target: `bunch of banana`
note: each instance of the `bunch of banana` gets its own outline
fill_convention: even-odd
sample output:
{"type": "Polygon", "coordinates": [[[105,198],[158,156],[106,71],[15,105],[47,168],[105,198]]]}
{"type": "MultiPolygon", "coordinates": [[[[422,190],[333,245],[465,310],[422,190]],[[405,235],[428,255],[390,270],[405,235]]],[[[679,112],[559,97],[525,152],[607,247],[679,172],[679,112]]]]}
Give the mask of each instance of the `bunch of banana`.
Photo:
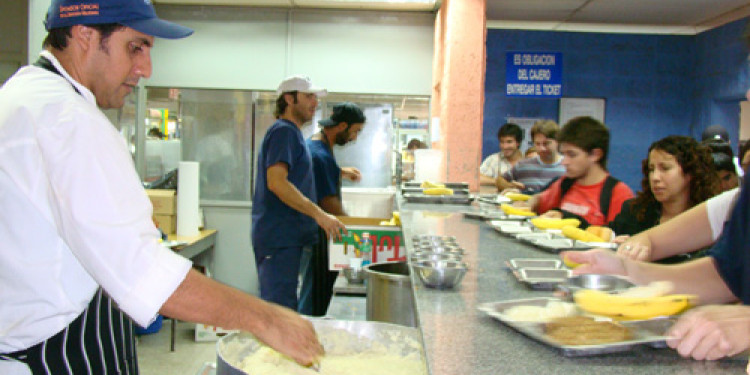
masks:
{"type": "Polygon", "coordinates": [[[693,295],[675,294],[652,297],[634,297],[625,295],[611,294],[600,291],[587,289],[574,293],[575,304],[581,309],[589,313],[627,320],[642,320],[678,314],[691,307],[695,304],[697,297],[693,295]]]}
{"type": "Polygon", "coordinates": [[[528,201],[530,198],[530,196],[525,194],[517,193],[506,193],[504,196],[509,199],[513,201],[528,201]]]}
{"type": "Polygon", "coordinates": [[[423,193],[426,195],[453,195],[453,189],[442,187],[432,187],[430,188],[423,188],[423,193]]]}
{"type": "Polygon", "coordinates": [[[520,207],[516,207],[506,204],[502,204],[500,207],[503,212],[507,215],[526,216],[534,216],[537,215],[528,208],[520,207]]]}
{"type": "Polygon", "coordinates": [[[392,214],[392,218],[389,220],[384,220],[379,223],[380,225],[389,226],[399,226],[401,225],[400,214],[399,212],[393,212],[392,214]]]}
{"type": "Polygon", "coordinates": [[[603,239],[597,236],[592,233],[588,232],[574,226],[565,226],[561,228],[562,230],[562,234],[566,237],[576,240],[586,242],[605,242],[603,239]]]}
{"type": "Polygon", "coordinates": [[[580,220],[573,218],[562,219],[556,218],[539,217],[529,220],[533,225],[540,229],[561,229],[566,226],[578,227],[580,224],[580,220]]]}
{"type": "Polygon", "coordinates": [[[422,188],[445,188],[445,184],[432,182],[430,181],[423,181],[420,186],[422,188]]]}

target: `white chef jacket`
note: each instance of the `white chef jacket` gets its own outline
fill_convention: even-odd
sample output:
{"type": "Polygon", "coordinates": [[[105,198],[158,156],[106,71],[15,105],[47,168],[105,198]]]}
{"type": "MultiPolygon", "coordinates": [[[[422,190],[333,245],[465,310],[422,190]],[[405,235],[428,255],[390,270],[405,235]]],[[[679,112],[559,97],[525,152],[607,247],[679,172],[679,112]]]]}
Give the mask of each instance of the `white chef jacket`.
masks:
{"type": "MultiPolygon", "coordinates": [[[[0,90],[0,254],[0,353],[7,353],[33,346],[62,330],[83,311],[100,285],[116,302],[120,309],[142,327],[150,324],[163,304],[185,277],[191,266],[190,262],[158,243],[159,234],[152,221],[152,206],[135,171],[130,154],[120,134],[97,107],[94,95],[70,77],[51,53],[44,50],[43,55],[61,72],[61,76],[35,66],[22,67],[0,90]]],[[[3,370],[14,363],[0,360],[0,373],[10,373],[3,370]]]]}

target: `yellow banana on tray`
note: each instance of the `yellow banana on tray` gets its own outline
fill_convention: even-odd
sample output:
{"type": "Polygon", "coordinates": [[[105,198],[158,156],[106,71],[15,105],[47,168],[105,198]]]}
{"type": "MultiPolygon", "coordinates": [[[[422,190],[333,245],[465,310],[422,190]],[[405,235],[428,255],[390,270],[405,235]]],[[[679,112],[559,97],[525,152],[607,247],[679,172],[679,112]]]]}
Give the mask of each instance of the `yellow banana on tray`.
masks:
{"type": "Polygon", "coordinates": [[[507,215],[526,216],[535,216],[536,214],[528,209],[529,208],[516,207],[506,204],[502,204],[500,207],[503,212],[507,215]]]}
{"type": "Polygon", "coordinates": [[[576,240],[586,242],[607,242],[600,237],[576,227],[572,226],[565,226],[561,228],[562,230],[562,234],[566,237],[576,240]]]}
{"type": "Polygon", "coordinates": [[[530,199],[530,196],[525,194],[517,193],[508,193],[504,195],[505,197],[512,200],[513,201],[526,201],[530,199]]]}
{"type": "Polygon", "coordinates": [[[445,184],[432,182],[430,181],[423,181],[420,186],[422,188],[445,188],[445,184]]]}
{"type": "Polygon", "coordinates": [[[426,195],[453,195],[453,189],[442,187],[433,187],[429,188],[424,188],[422,192],[426,195]]]}
{"type": "Polygon", "coordinates": [[[577,227],[580,225],[580,221],[578,219],[572,218],[563,219],[555,218],[538,217],[530,220],[533,225],[540,229],[561,229],[566,226],[570,226],[577,227]]]}
{"type": "Polygon", "coordinates": [[[643,320],[663,316],[668,316],[678,314],[691,307],[695,304],[697,299],[696,295],[676,294],[653,297],[631,297],[594,290],[587,289],[578,291],[574,295],[574,299],[577,306],[588,313],[626,320],[643,320]]]}

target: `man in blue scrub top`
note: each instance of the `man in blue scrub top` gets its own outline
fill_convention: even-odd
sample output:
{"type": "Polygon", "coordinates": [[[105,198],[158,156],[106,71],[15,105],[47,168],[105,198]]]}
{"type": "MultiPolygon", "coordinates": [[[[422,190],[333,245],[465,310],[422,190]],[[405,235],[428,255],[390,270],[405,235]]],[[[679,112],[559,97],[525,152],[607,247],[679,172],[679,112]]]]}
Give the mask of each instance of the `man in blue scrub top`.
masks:
{"type": "Polygon", "coordinates": [[[251,234],[259,280],[261,298],[297,310],[297,289],[300,261],[303,248],[312,246],[316,243],[318,226],[324,231],[327,237],[339,237],[341,230],[345,231],[344,225],[334,216],[327,213],[313,202],[317,201],[313,175],[313,167],[311,157],[301,132],[301,127],[313,118],[318,104],[318,97],[326,95],[326,90],[314,86],[308,77],[293,76],[284,80],[279,87],[275,113],[277,120],[266,133],[259,153],[252,209],[252,223],[251,234]]]}
{"type": "MultiPolygon", "coordinates": [[[[328,213],[339,216],[347,216],[343,208],[341,196],[341,179],[346,178],[352,181],[357,182],[361,180],[361,173],[357,168],[349,167],[340,168],[333,153],[333,145],[343,146],[348,143],[356,140],[364,125],[366,118],[362,111],[356,104],[349,102],[343,102],[334,106],[331,117],[320,121],[321,130],[306,141],[312,157],[317,197],[317,204],[328,213]]],[[[306,315],[321,316],[325,314],[332,295],[332,288],[338,273],[328,271],[328,253],[327,241],[319,241],[317,246],[310,252],[304,251],[302,260],[301,271],[304,276],[300,296],[299,312],[306,315]]]]}

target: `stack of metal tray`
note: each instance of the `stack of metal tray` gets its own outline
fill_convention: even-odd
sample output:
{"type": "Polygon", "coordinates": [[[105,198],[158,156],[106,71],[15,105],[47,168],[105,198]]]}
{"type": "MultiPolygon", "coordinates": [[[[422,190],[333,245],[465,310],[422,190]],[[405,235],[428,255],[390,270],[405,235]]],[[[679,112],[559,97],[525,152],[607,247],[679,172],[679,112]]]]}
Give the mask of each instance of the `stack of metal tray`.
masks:
{"type": "Polygon", "coordinates": [[[666,340],[665,333],[674,322],[673,318],[661,318],[639,321],[623,321],[618,323],[630,329],[632,335],[630,339],[618,342],[592,345],[567,345],[558,343],[544,334],[545,323],[514,321],[504,314],[505,310],[518,306],[545,306],[551,301],[560,301],[555,298],[534,298],[528,299],[502,301],[481,304],[478,309],[489,316],[498,320],[530,338],[559,350],[565,357],[589,356],[629,351],[640,345],[647,345],[657,348],[666,348],[666,340]]]}
{"type": "MultiPolygon", "coordinates": [[[[401,189],[402,193],[421,193],[423,189],[420,182],[402,182],[401,189]]],[[[469,188],[469,184],[465,182],[445,182],[439,184],[443,184],[447,188],[453,189],[455,194],[456,191],[464,191],[464,190],[468,192],[469,188]]]]}
{"type": "Polygon", "coordinates": [[[450,204],[465,204],[467,205],[471,203],[471,196],[468,189],[454,189],[453,195],[427,195],[423,193],[421,187],[419,192],[415,192],[403,193],[403,196],[406,201],[412,203],[427,203],[450,204]]]}

